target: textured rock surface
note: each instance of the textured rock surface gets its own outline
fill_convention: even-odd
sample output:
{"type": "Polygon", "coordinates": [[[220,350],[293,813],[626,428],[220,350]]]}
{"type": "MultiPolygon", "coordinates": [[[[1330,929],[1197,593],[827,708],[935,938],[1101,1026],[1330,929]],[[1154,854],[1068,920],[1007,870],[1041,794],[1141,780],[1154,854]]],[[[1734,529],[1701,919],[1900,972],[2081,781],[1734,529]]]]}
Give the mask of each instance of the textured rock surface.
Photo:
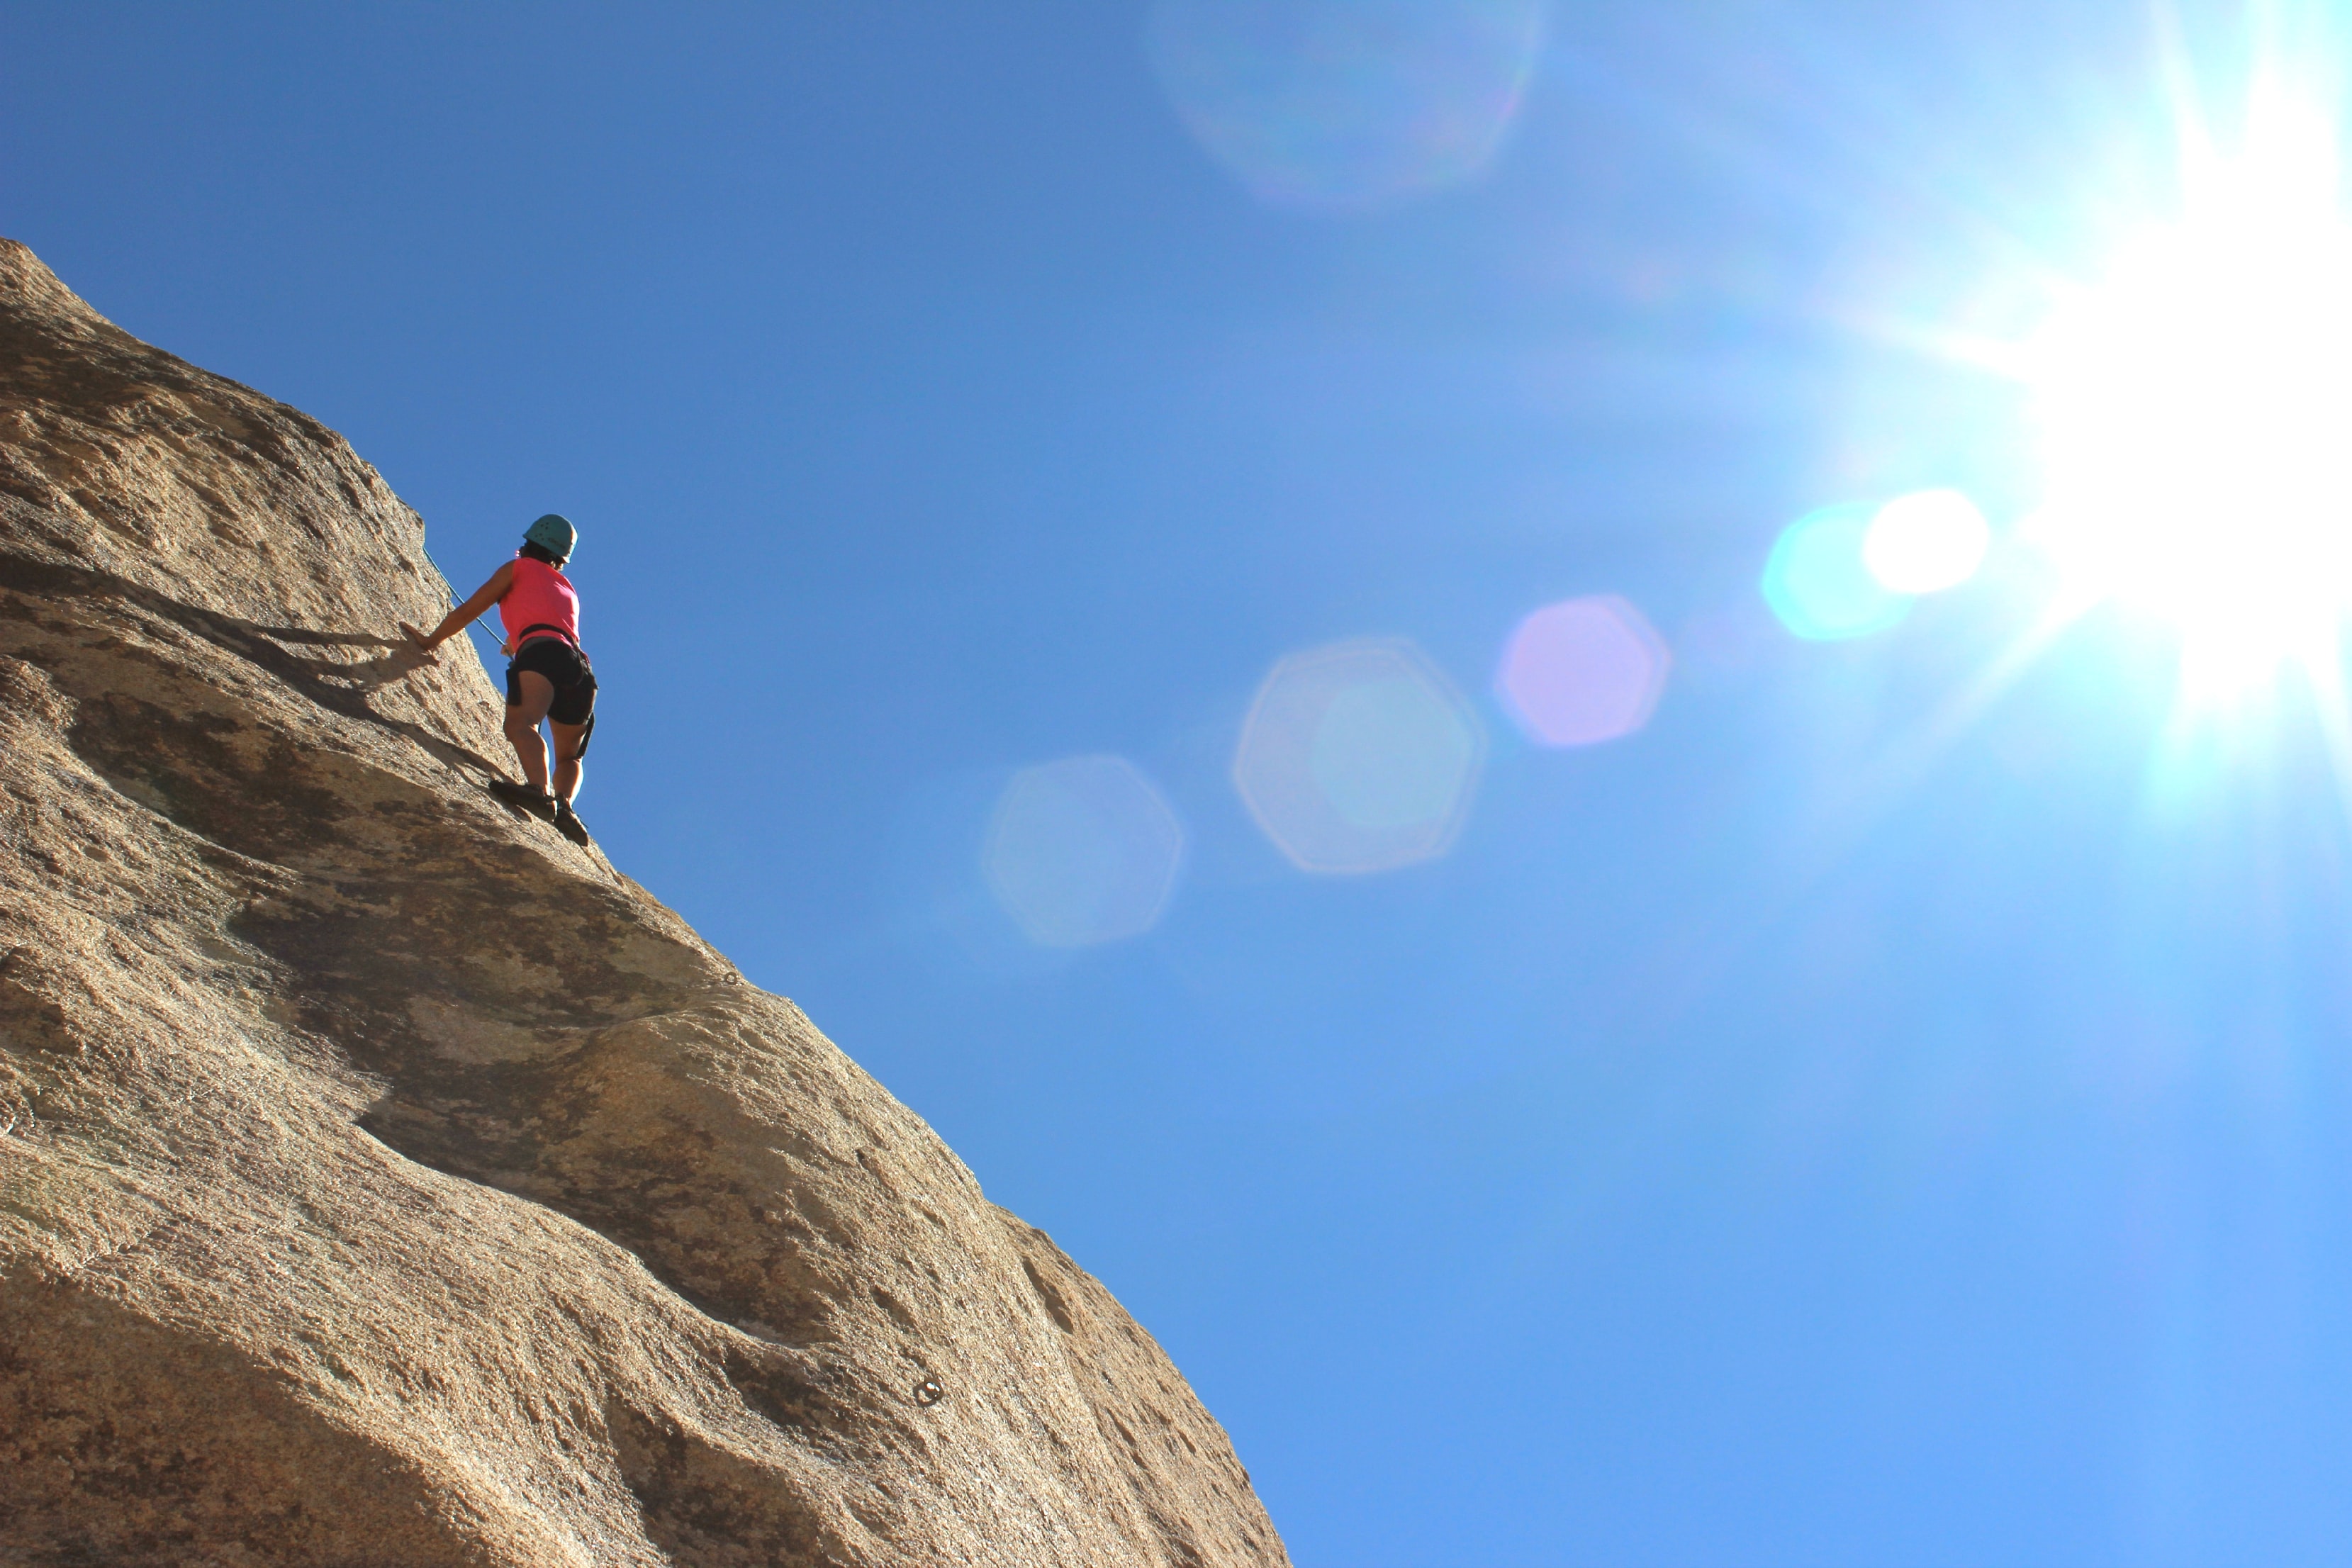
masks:
{"type": "Polygon", "coordinates": [[[416,519],[341,439],[301,414],[144,345],[97,317],[20,246],[0,244],[0,1563],[1279,1564],[1286,1555],[1223,1433],[1148,1336],[1043,1235],[988,1203],[956,1157],[783,1000],[756,990],[642,889],[478,788],[501,751],[493,689],[471,658],[418,669],[394,645],[395,617],[429,624],[446,601],[416,519]]]}

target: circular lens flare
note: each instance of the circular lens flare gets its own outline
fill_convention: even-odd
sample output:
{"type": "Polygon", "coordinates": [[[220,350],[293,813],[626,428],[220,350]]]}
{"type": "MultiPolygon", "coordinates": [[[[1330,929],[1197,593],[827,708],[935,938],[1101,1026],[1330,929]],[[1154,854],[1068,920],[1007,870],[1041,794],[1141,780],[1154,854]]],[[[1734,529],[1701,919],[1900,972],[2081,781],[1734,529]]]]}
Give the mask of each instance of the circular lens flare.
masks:
{"type": "Polygon", "coordinates": [[[2190,159],[2180,221],[2141,236],[2120,253],[2103,282],[2057,310],[2029,350],[2043,449],[2045,503],[2024,532],[2051,556],[2082,603],[2115,598],[2174,622],[2182,631],[2185,664],[2257,676],[2334,626],[2352,599],[2352,468],[2343,455],[2352,422],[2352,230],[2338,209],[2336,146],[2325,119],[2274,89],[2255,93],[2242,157],[2190,159]]]}
{"type": "Polygon", "coordinates": [[[1990,530],[1980,511],[1968,497],[1955,489],[1932,489],[1902,496],[1884,505],[1872,518],[1863,536],[1862,555],[1865,567],[1881,586],[1898,594],[1919,595],[1942,591],[1967,582],[1981,565],[1990,546],[1990,530]]]}

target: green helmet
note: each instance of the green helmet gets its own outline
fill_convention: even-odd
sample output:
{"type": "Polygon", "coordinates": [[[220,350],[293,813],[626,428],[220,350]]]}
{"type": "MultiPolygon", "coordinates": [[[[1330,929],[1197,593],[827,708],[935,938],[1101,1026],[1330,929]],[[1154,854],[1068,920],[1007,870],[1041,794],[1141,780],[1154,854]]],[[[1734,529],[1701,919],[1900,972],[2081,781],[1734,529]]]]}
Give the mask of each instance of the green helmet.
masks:
{"type": "Polygon", "coordinates": [[[526,542],[539,545],[561,561],[566,560],[572,552],[578,533],[572,522],[561,514],[551,513],[542,516],[531,524],[525,533],[526,542]]]}

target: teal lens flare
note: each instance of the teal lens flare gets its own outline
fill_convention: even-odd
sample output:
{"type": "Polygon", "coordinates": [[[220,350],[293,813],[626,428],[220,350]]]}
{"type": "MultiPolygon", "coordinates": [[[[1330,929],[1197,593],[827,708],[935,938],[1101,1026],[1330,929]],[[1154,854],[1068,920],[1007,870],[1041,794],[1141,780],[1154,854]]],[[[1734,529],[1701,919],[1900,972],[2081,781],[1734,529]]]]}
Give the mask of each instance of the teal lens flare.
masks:
{"type": "Polygon", "coordinates": [[[1864,546],[1876,508],[1859,503],[1829,507],[1806,514],[1784,530],[1768,559],[1761,591],[1773,612],[1789,632],[1810,640],[1837,640],[1865,636],[1895,625],[1909,611],[1914,596],[1886,588],[1870,570],[1864,546]]]}

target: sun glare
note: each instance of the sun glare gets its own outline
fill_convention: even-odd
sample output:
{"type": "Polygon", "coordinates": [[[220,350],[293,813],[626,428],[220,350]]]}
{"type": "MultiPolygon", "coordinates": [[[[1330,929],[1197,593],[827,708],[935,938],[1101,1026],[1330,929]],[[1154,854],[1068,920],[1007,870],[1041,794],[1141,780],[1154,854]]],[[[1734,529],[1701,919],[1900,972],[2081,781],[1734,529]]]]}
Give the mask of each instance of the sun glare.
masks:
{"type": "Polygon", "coordinates": [[[2125,247],[2102,283],[2061,307],[2031,347],[2032,379],[2043,441],[2045,502],[2029,527],[2084,603],[2113,597],[2172,621],[2182,632],[2184,662],[2210,681],[2221,671],[2251,679],[2315,642],[2327,642],[2352,599],[2352,235],[2339,201],[2336,148],[2329,118],[2281,91],[2256,94],[2240,153],[2228,159],[2194,147],[2186,159],[2181,217],[2125,247]]]}

